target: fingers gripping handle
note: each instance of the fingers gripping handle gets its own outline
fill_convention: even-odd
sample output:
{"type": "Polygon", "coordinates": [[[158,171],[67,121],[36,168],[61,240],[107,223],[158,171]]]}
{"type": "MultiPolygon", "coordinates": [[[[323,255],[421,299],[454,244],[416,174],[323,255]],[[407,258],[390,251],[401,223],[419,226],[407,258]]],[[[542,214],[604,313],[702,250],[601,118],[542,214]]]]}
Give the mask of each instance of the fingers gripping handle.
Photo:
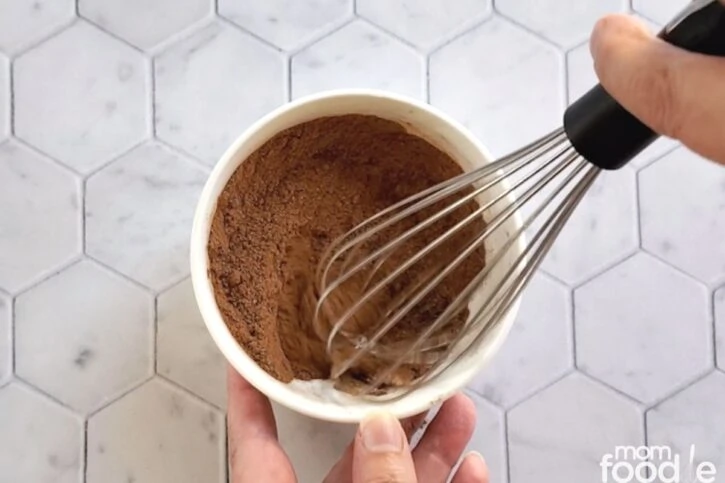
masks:
{"type": "MultiPolygon", "coordinates": [[[[622,107],[605,91],[601,85],[597,85],[570,106],[564,114],[564,128],[570,141],[579,154],[592,163],[603,169],[610,170],[617,169],[623,166],[658,138],[659,136],[622,107]]],[[[659,33],[659,37],[667,42],[692,52],[725,57],[725,5],[719,0],[694,0],[659,33]]]]}

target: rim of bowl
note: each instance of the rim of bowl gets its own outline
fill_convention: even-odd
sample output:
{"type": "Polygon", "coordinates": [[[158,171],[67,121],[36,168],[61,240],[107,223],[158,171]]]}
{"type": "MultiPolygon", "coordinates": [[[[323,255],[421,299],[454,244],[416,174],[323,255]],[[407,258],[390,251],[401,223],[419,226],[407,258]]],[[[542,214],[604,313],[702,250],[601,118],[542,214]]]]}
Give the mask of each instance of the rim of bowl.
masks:
{"type": "MultiPolygon", "coordinates": [[[[212,220],[216,209],[217,199],[238,167],[245,160],[241,160],[230,170],[238,151],[260,130],[278,118],[307,104],[312,104],[319,101],[345,97],[372,97],[404,104],[427,113],[455,130],[476,148],[487,162],[492,162],[493,158],[486,147],[465,127],[443,112],[424,102],[405,96],[375,89],[336,89],[305,96],[278,107],[259,119],[246,129],[224,152],[209,175],[198,200],[193,222],[190,244],[190,270],[194,294],[203,320],[213,340],[230,365],[252,385],[271,400],[298,413],[321,420],[340,423],[359,423],[367,413],[383,409],[390,410],[395,417],[404,418],[425,412],[462,389],[498,350],[506,338],[513,323],[520,304],[520,295],[505,315],[500,332],[486,344],[489,356],[482,358],[470,376],[458,377],[458,386],[435,392],[437,397],[415,398],[415,390],[394,403],[360,401],[353,406],[339,405],[333,406],[302,397],[285,383],[275,378],[260,367],[245,351],[231,333],[224,320],[218,307],[209,275],[208,243],[212,220]]],[[[518,211],[513,218],[518,229],[523,225],[518,211]]],[[[519,239],[516,245],[519,250],[523,250],[523,240],[519,239]]]]}

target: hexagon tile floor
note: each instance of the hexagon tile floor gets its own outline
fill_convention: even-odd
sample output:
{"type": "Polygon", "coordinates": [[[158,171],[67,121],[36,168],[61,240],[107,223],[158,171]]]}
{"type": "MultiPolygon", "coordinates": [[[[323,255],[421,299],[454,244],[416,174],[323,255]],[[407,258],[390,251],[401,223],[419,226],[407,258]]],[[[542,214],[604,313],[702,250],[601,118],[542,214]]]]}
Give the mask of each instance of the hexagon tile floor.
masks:
{"type": "MultiPolygon", "coordinates": [[[[499,155],[557,126],[565,106],[595,82],[586,42],[595,19],[608,12],[635,11],[653,27],[671,17],[686,0],[425,0],[93,0],[0,0],[0,483],[217,482],[226,480],[223,360],[207,336],[193,301],[188,275],[187,244],[194,205],[209,169],[228,144],[255,119],[291,98],[334,87],[379,87],[431,102],[461,120],[499,155]]],[[[601,481],[600,458],[619,445],[667,445],[684,455],[694,443],[698,460],[712,462],[725,474],[725,374],[725,357],[725,171],[664,140],[623,171],[600,177],[527,291],[519,320],[501,352],[468,390],[479,408],[479,425],[471,444],[488,458],[494,483],[585,483],[601,481]]],[[[315,481],[355,428],[320,424],[279,410],[282,437],[297,465],[302,483],[315,481]]]]}

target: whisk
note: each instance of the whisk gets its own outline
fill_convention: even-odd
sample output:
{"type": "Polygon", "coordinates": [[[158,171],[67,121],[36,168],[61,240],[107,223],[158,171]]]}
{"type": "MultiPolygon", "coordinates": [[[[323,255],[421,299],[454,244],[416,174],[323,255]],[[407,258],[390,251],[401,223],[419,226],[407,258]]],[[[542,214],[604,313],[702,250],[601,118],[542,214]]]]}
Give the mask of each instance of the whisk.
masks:
{"type": "MultiPolygon", "coordinates": [[[[598,84],[566,110],[561,128],[499,160],[421,191],[372,216],[329,245],[319,264],[316,279],[315,329],[327,342],[328,355],[333,359],[332,379],[340,378],[373,357],[381,367],[370,379],[360,381],[360,394],[381,397],[387,386],[398,386],[387,398],[399,398],[443,372],[454,360],[469,355],[500,324],[532,277],[573,212],[601,171],[620,169],[659,136],[624,109],[598,84]],[[455,288],[442,306],[429,308],[431,298],[445,285],[455,288]],[[431,315],[431,320],[420,326],[410,325],[410,316],[416,311],[431,315]],[[409,368],[409,380],[396,382],[396,375],[402,368],[409,368]],[[407,322],[407,337],[395,336],[407,322]],[[475,267],[474,273],[462,272],[467,265],[475,267]]],[[[709,55],[725,56],[725,7],[717,0],[693,1],[658,34],[663,40],[688,50],[709,55]]]]}

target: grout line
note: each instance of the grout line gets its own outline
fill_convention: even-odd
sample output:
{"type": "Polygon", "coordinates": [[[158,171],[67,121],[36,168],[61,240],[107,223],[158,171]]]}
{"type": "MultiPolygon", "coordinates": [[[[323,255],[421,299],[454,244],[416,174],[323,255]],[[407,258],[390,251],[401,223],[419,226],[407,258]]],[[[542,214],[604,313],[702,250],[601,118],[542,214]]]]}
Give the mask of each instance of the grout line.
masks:
{"type": "Polygon", "coordinates": [[[80,16],[80,11],[79,0],[74,0],[73,4],[74,14],[76,18],[79,18],[80,16]]]}
{"type": "Polygon", "coordinates": [[[591,282],[618,267],[641,253],[640,247],[636,246],[629,252],[621,256],[610,261],[609,263],[590,275],[574,283],[565,283],[566,286],[570,286],[573,290],[577,290],[587,285],[591,282]]]}
{"type": "Polygon", "coordinates": [[[81,176],[87,179],[92,177],[109,166],[127,155],[136,149],[140,147],[145,144],[151,140],[149,137],[145,137],[138,141],[129,147],[124,149],[117,154],[115,154],[107,160],[95,167],[90,170],[85,174],[81,174],[81,176]]]}
{"type": "Polygon", "coordinates": [[[714,368],[718,366],[718,355],[717,338],[718,334],[716,312],[716,295],[719,289],[711,290],[711,294],[709,304],[709,311],[711,319],[711,341],[713,364],[714,368]]]}
{"type": "Polygon", "coordinates": [[[503,439],[504,446],[503,450],[506,463],[504,478],[504,482],[511,482],[511,472],[512,467],[509,434],[508,412],[504,410],[502,419],[503,439]]]}
{"type": "Polygon", "coordinates": [[[635,174],[635,204],[637,224],[637,243],[638,249],[643,249],[642,213],[642,205],[640,183],[640,171],[636,169],[635,174]]]}
{"type": "Polygon", "coordinates": [[[88,479],[88,449],[89,444],[88,431],[88,423],[89,425],[88,418],[84,419],[83,438],[83,482],[86,483],[88,479]]]}
{"type": "MultiPolygon", "coordinates": [[[[501,19],[513,25],[526,32],[530,35],[535,37],[549,47],[553,47],[556,51],[561,52],[569,49],[568,48],[558,44],[542,35],[541,33],[537,32],[524,24],[513,18],[497,10],[497,16],[501,19]]],[[[578,41],[577,44],[581,43],[581,41],[578,41]]]]}
{"type": "Polygon", "coordinates": [[[77,417],[84,416],[83,413],[74,409],[70,406],[62,401],[43,389],[32,383],[23,377],[16,374],[15,377],[15,381],[26,387],[28,389],[44,397],[53,402],[67,411],[73,415],[77,417]]]}
{"type": "Polygon", "coordinates": [[[569,287],[569,293],[570,303],[569,307],[570,311],[569,317],[571,325],[570,332],[572,338],[571,341],[571,349],[570,360],[573,368],[578,369],[577,339],[577,333],[575,293],[575,289],[569,287]]]}
{"type": "Polygon", "coordinates": [[[155,295],[156,293],[153,288],[149,287],[125,274],[121,272],[117,269],[109,265],[98,259],[92,254],[86,253],[85,256],[87,259],[97,264],[119,277],[130,283],[136,287],[144,291],[145,293],[155,295]]]}
{"type": "Polygon", "coordinates": [[[87,223],[86,214],[87,213],[86,206],[87,178],[80,179],[80,229],[81,251],[82,254],[85,255],[87,242],[86,241],[86,227],[87,223]]]}
{"type": "Polygon", "coordinates": [[[20,296],[34,289],[45,282],[51,279],[83,260],[83,254],[79,253],[74,255],[59,265],[51,268],[37,278],[32,280],[25,285],[21,287],[14,292],[14,296],[20,296]]]}
{"type": "Polygon", "coordinates": [[[159,380],[177,390],[181,392],[205,406],[212,409],[217,411],[225,415],[226,411],[222,408],[211,402],[207,400],[198,394],[175,381],[162,374],[156,374],[155,377],[159,380]]]}
{"type": "MultiPolygon", "coordinates": [[[[73,26],[78,22],[78,16],[71,16],[67,21],[59,25],[37,38],[33,39],[18,49],[12,52],[12,58],[17,58],[22,56],[51,40],[52,38],[56,37],[73,26]]],[[[11,55],[9,52],[7,56],[11,55]]]]}
{"type": "Polygon", "coordinates": [[[273,50],[277,53],[285,53],[283,49],[274,44],[255,33],[241,26],[222,15],[220,15],[214,18],[218,23],[223,24],[230,28],[242,33],[255,39],[261,43],[265,46],[273,50]]]}
{"type": "Polygon", "coordinates": [[[431,91],[430,60],[430,55],[426,54],[424,60],[424,70],[425,68],[424,77],[424,88],[425,100],[429,105],[431,102],[431,91]]]}
{"type": "Polygon", "coordinates": [[[689,280],[697,284],[701,287],[704,287],[711,291],[714,287],[710,283],[699,279],[695,276],[678,267],[671,263],[661,256],[651,251],[647,247],[642,246],[639,252],[644,253],[651,257],[660,263],[673,270],[685,277],[689,280]]]}
{"type": "Polygon", "coordinates": [[[14,78],[15,74],[14,70],[15,60],[8,58],[7,74],[8,76],[8,87],[6,92],[9,100],[9,107],[7,115],[8,129],[8,133],[11,137],[15,135],[15,108],[16,104],[15,93],[15,82],[14,78]]]}
{"type": "Polygon", "coordinates": [[[569,71],[569,53],[571,50],[567,51],[560,51],[561,58],[562,60],[561,65],[562,73],[563,105],[563,111],[564,113],[572,101],[571,96],[571,91],[569,71]]]}
{"type": "Polygon", "coordinates": [[[204,171],[207,176],[214,166],[212,164],[211,166],[198,157],[170,143],[162,138],[155,137],[151,141],[170,151],[175,155],[188,164],[204,171]]]}
{"type": "Polygon", "coordinates": [[[127,40],[120,36],[114,33],[106,28],[99,25],[93,21],[83,16],[79,15],[79,21],[83,22],[101,32],[111,37],[117,41],[121,43],[135,51],[145,56],[146,54],[143,49],[133,44],[127,40]]]}
{"type": "Polygon", "coordinates": [[[360,18],[353,15],[346,18],[341,19],[338,24],[328,30],[323,30],[316,32],[316,34],[310,37],[302,43],[294,48],[287,50],[286,52],[290,57],[294,57],[303,51],[311,47],[321,41],[331,36],[344,28],[357,21],[360,18]]]}
{"type": "Polygon", "coordinates": [[[158,368],[158,332],[159,314],[158,303],[159,295],[155,295],[153,300],[152,313],[153,330],[151,340],[152,367],[152,371],[155,375],[159,375],[158,368]]]}
{"type": "Polygon", "coordinates": [[[17,377],[17,352],[16,335],[17,331],[16,316],[16,305],[17,297],[10,298],[10,317],[11,341],[10,339],[11,346],[10,377],[8,378],[8,382],[13,379],[13,376],[17,377]]]}
{"type": "Polygon", "coordinates": [[[86,414],[86,419],[90,420],[104,410],[120,401],[133,392],[137,390],[155,378],[156,374],[151,374],[126,388],[126,389],[115,394],[110,398],[106,400],[100,405],[96,407],[91,411],[86,414]]]}
{"type": "Polygon", "coordinates": [[[517,408],[539,394],[546,391],[559,382],[575,373],[582,373],[576,369],[572,368],[568,368],[567,370],[557,376],[547,383],[543,385],[536,390],[527,395],[514,403],[509,405],[505,410],[507,414],[511,411],[517,408]]]}
{"type": "Polygon", "coordinates": [[[156,82],[156,59],[152,57],[147,58],[148,66],[148,73],[147,80],[149,88],[149,119],[150,125],[148,126],[152,140],[155,139],[157,135],[157,131],[156,127],[157,123],[157,108],[156,99],[157,95],[156,90],[157,85],[156,82]]]}
{"type": "Polygon", "coordinates": [[[13,134],[11,141],[30,151],[37,156],[48,161],[73,176],[81,178],[85,178],[87,176],[75,168],[65,164],[65,163],[47,153],[17,134],[13,134]]]}
{"type": "Polygon", "coordinates": [[[292,93],[292,63],[293,55],[287,55],[285,66],[286,70],[285,77],[285,89],[284,96],[287,103],[293,100],[292,93]]]}

